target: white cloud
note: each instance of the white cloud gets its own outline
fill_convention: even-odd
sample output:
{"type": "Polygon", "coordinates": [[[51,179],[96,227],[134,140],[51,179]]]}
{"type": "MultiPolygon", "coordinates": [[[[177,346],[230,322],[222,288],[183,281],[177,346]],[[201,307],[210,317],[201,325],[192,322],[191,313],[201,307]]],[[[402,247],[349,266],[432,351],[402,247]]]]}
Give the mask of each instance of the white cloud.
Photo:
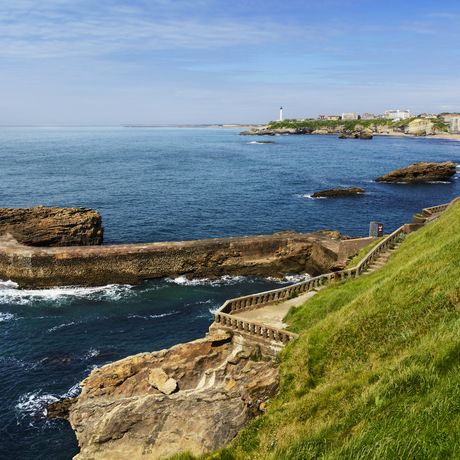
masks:
{"type": "MultiPolygon", "coordinates": [[[[186,18],[182,16],[168,17],[152,14],[151,9],[145,10],[137,6],[122,6],[103,2],[95,8],[76,8],[74,3],[67,0],[43,0],[39,2],[28,0],[17,0],[2,7],[0,14],[0,57],[39,57],[94,56],[123,51],[143,51],[180,48],[185,49],[205,49],[247,44],[269,43],[278,38],[274,32],[278,28],[269,22],[264,24],[248,21],[237,21],[231,18],[212,19],[204,17],[186,18]]],[[[166,6],[167,0],[154,2],[166,6]]]]}

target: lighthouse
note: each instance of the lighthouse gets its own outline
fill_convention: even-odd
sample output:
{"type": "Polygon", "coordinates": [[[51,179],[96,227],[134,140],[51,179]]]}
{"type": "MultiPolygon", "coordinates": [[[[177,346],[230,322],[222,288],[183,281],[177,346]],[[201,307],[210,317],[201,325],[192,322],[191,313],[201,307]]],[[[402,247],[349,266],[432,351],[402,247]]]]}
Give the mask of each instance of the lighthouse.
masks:
{"type": "Polygon", "coordinates": [[[283,121],[283,108],[281,105],[279,115],[279,121],[283,121]]]}

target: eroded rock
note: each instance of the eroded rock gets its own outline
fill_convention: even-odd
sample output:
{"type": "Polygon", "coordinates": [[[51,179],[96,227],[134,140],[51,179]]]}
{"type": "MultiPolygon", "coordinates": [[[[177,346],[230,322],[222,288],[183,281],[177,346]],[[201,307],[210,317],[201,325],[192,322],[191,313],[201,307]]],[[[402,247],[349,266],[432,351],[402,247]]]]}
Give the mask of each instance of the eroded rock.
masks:
{"type": "Polygon", "coordinates": [[[58,208],[38,206],[30,208],[0,208],[0,236],[10,235],[19,243],[32,246],[66,246],[89,245],[100,245],[103,241],[103,231],[100,214],[96,211],[86,208],[58,208]]]}
{"type": "Polygon", "coordinates": [[[187,451],[195,455],[216,449],[229,442],[250,419],[265,409],[266,403],[278,386],[278,371],[274,362],[254,359],[255,353],[232,343],[231,336],[219,334],[157,352],[135,355],[94,370],[82,383],[82,393],[69,404],[69,420],[76,434],[81,449],[76,460],[105,459],[130,460],[134,458],[159,459],[187,451]],[[167,383],[170,379],[177,383],[177,391],[166,394],[172,387],[160,389],[159,381],[167,383]]]}
{"type": "Polygon", "coordinates": [[[456,165],[451,161],[440,163],[423,162],[415,163],[407,167],[395,170],[383,176],[377,178],[375,182],[398,183],[419,183],[437,181],[443,181],[450,180],[452,176],[456,174],[456,165]]]}

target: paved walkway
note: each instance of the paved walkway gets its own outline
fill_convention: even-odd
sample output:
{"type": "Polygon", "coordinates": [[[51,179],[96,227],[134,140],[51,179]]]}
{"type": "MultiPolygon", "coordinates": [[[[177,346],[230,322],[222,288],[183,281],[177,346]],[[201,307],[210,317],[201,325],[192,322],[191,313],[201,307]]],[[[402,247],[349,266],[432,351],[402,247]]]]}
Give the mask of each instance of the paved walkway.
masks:
{"type": "Polygon", "coordinates": [[[291,307],[299,306],[318,292],[316,291],[309,291],[299,296],[284,302],[271,304],[257,309],[240,312],[234,315],[245,319],[258,322],[279,328],[284,328],[288,325],[282,321],[287,314],[291,307]]]}

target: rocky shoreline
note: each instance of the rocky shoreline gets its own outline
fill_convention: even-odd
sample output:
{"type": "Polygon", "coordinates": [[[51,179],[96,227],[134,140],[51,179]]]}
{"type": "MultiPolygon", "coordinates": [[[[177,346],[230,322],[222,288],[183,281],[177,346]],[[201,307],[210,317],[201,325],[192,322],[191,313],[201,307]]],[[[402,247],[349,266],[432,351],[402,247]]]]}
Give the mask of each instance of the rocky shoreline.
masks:
{"type": "Polygon", "coordinates": [[[234,344],[230,334],[211,334],[204,338],[156,352],[135,355],[94,370],[81,384],[82,392],[78,397],[51,404],[48,408],[48,416],[68,419],[76,434],[81,452],[74,458],[79,460],[102,459],[130,460],[134,458],[156,459],[169,457],[181,452],[189,452],[195,455],[214,450],[226,444],[255,416],[263,413],[268,400],[277,390],[279,383],[279,373],[275,361],[264,359],[256,347],[234,344]]]}
{"type": "Polygon", "coordinates": [[[259,127],[255,127],[240,133],[240,135],[249,136],[301,135],[335,135],[342,139],[364,139],[369,140],[376,136],[420,137],[424,137],[444,139],[460,140],[460,135],[448,133],[437,127],[430,119],[416,118],[400,126],[394,126],[376,123],[370,124],[365,122],[361,123],[359,120],[352,122],[337,122],[332,124],[314,120],[307,120],[304,122],[300,120],[295,120],[283,122],[273,122],[267,125],[259,127]]]}

